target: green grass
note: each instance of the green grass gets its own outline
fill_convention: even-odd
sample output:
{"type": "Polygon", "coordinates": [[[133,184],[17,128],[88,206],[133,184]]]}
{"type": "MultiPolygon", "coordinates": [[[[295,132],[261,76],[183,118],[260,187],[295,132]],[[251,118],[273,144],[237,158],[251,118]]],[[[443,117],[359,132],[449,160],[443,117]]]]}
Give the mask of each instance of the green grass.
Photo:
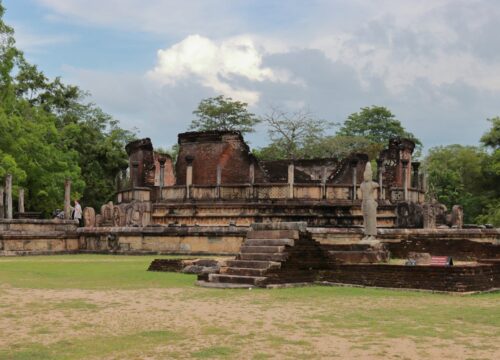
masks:
{"type": "Polygon", "coordinates": [[[214,358],[236,358],[236,350],[232,348],[223,346],[213,346],[194,352],[191,355],[195,358],[205,359],[214,358]]]}
{"type": "Polygon", "coordinates": [[[9,334],[8,346],[0,347],[0,359],[123,359],[152,358],[234,359],[243,356],[255,359],[272,359],[276,354],[289,359],[310,359],[341,356],[334,351],[320,355],[316,354],[316,342],[338,337],[351,342],[351,350],[364,352],[364,357],[395,358],[385,341],[403,339],[412,341],[419,352],[426,351],[432,341],[447,342],[447,346],[464,345],[471,353],[470,358],[480,358],[492,351],[498,351],[497,340],[500,336],[500,292],[464,297],[418,292],[360,288],[315,286],[283,289],[222,290],[194,287],[196,276],[176,273],[146,272],[155,256],[64,255],[62,256],[0,258],[0,338],[9,334]],[[25,322],[30,322],[22,341],[8,331],[25,322]],[[110,312],[117,315],[111,319],[116,332],[110,332],[100,319],[110,312]],[[26,289],[43,289],[35,294],[47,294],[46,298],[25,297],[26,289]],[[153,289],[175,289],[156,293],[157,304],[147,296],[153,289]],[[140,323],[131,327],[127,316],[131,310],[140,323]],[[176,302],[177,310],[172,313],[170,300],[176,302]],[[142,322],[141,312],[153,315],[142,322]],[[115,323],[129,325],[124,330],[115,323]],[[214,309],[209,318],[203,313],[214,309]],[[11,294],[16,294],[20,299],[13,299],[11,294]],[[225,310],[233,304],[233,311],[225,310]],[[194,319],[188,326],[186,319],[194,319]],[[62,338],[59,327],[64,327],[62,338]]]}
{"type": "Polygon", "coordinates": [[[96,255],[61,255],[59,256],[8,258],[0,258],[0,284],[7,284],[13,287],[44,289],[132,289],[151,288],[184,287],[193,286],[196,276],[173,273],[168,276],[164,273],[152,272],[145,271],[154,258],[166,258],[166,256],[118,256],[96,255]]]}
{"type": "Polygon", "coordinates": [[[26,344],[17,344],[12,346],[6,350],[0,350],[0,360],[55,360],[86,359],[94,357],[98,358],[111,355],[116,356],[126,352],[128,356],[139,355],[143,350],[158,346],[165,345],[185,338],[182,334],[177,333],[167,330],[158,330],[154,331],[147,331],[121,336],[98,336],[91,338],[60,341],[46,346],[38,343],[26,344]]]}

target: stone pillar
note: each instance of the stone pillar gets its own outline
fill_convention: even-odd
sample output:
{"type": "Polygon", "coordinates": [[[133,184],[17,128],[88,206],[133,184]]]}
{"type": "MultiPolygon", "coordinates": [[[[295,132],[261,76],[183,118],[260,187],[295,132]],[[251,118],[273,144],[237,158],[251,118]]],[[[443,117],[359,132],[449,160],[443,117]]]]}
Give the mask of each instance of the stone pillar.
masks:
{"type": "Polygon", "coordinates": [[[12,176],[11,174],[7,174],[5,182],[5,187],[6,197],[5,202],[6,200],[6,211],[5,218],[9,220],[13,218],[13,214],[12,193],[12,176]]]}
{"type": "Polygon", "coordinates": [[[407,170],[409,161],[404,159],[402,160],[401,160],[403,172],[402,176],[403,188],[403,197],[404,201],[407,201],[408,199],[408,183],[407,170]]]}
{"type": "Polygon", "coordinates": [[[19,188],[18,201],[18,211],[19,213],[23,213],[25,212],[24,203],[24,190],[23,188],[19,188]]]}
{"type": "Polygon", "coordinates": [[[411,163],[412,169],[412,173],[413,171],[412,178],[412,187],[416,188],[414,189],[419,189],[419,170],[420,162],[413,162],[411,163]]]}
{"type": "Polygon", "coordinates": [[[160,166],[159,183],[159,199],[161,200],[163,199],[163,195],[164,179],[165,164],[166,160],[165,158],[160,158],[159,161],[160,166]]]}
{"type": "Polygon", "coordinates": [[[192,165],[194,158],[190,156],[186,156],[187,167],[186,168],[186,198],[191,198],[191,196],[190,191],[193,179],[193,165],[192,165]]]}
{"type": "Polygon", "coordinates": [[[385,191],[383,187],[383,161],[382,159],[378,159],[376,160],[377,164],[378,182],[379,186],[378,193],[378,198],[381,200],[385,200],[385,191]]]}
{"type": "Polygon", "coordinates": [[[350,163],[352,170],[352,188],[353,186],[352,195],[352,199],[353,201],[357,199],[357,169],[358,161],[357,159],[353,159],[350,163]]]}
{"type": "Polygon", "coordinates": [[[220,189],[221,183],[222,168],[220,164],[218,164],[216,170],[216,194],[217,198],[219,198],[221,197],[221,193],[220,189]]]}
{"type": "Polygon", "coordinates": [[[249,182],[252,186],[255,182],[255,167],[254,163],[251,163],[249,167],[249,182]]]}
{"type": "Polygon", "coordinates": [[[321,180],[322,188],[322,199],[326,199],[326,188],[327,174],[327,170],[326,166],[323,166],[322,169],[322,176],[321,180]]]}
{"type": "Polygon", "coordinates": [[[294,196],[294,165],[292,161],[288,166],[288,176],[289,194],[288,198],[293,198],[294,196]]]}
{"type": "Polygon", "coordinates": [[[0,219],[3,219],[4,217],[4,187],[2,186],[0,186],[0,219]]]}
{"type": "Polygon", "coordinates": [[[64,185],[64,219],[67,220],[71,219],[71,181],[70,179],[66,179],[64,185]]]}
{"type": "Polygon", "coordinates": [[[139,162],[135,162],[137,161],[133,162],[132,161],[132,166],[130,174],[132,188],[134,188],[138,186],[138,181],[139,181],[138,177],[139,173],[139,162]]]}
{"type": "Polygon", "coordinates": [[[254,163],[251,163],[249,167],[249,175],[250,191],[250,195],[253,199],[256,196],[254,187],[255,179],[255,167],[254,163]]]}

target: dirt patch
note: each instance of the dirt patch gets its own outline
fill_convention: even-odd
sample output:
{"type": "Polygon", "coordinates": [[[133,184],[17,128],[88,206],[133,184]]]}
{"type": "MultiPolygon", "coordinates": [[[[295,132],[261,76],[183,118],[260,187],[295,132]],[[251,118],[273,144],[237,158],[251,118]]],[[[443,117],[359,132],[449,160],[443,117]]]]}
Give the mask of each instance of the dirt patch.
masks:
{"type": "Polygon", "coordinates": [[[146,289],[136,290],[47,290],[4,288],[0,294],[0,350],[35,344],[53,348],[56,354],[58,344],[73,343],[89,339],[122,337],[126,343],[130,334],[167,330],[180,336],[175,343],[165,345],[160,341],[151,341],[146,348],[123,350],[115,354],[102,354],[101,358],[146,358],[150,359],[177,358],[201,358],[205,357],[251,359],[338,358],[401,359],[430,358],[452,358],[457,359],[478,358],[491,359],[500,357],[497,341],[499,329],[487,324],[478,324],[468,336],[452,333],[450,337],[439,334],[440,323],[435,324],[437,335],[429,336],[425,332],[419,337],[417,316],[415,334],[404,327],[401,334],[393,334],[388,330],[392,326],[382,323],[391,319],[379,315],[381,311],[394,312],[395,324],[413,300],[416,314],[433,306],[457,305],[460,301],[478,301],[483,308],[498,311],[498,298],[459,298],[423,295],[415,298],[403,296],[350,298],[327,296],[321,290],[314,298],[293,294],[296,289],[284,290],[238,290],[234,291],[193,288],[146,289]]]}

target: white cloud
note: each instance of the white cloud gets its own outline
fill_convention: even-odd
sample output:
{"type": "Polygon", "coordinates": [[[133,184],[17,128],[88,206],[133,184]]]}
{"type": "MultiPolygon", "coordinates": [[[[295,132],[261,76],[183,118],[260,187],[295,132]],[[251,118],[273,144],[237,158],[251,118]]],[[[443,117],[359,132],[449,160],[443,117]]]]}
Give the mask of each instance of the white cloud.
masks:
{"type": "Polygon", "coordinates": [[[216,92],[242,100],[252,105],[259,101],[259,93],[234,84],[241,78],[250,82],[277,81],[285,82],[289,80],[286,74],[267,67],[262,67],[262,55],[255,46],[253,40],[248,37],[242,36],[217,42],[198,35],[190,35],[180,42],[166,49],[158,51],[157,64],[154,69],[148,73],[148,77],[160,84],[174,86],[177,82],[195,77],[202,85],[212,89],[216,92]]]}

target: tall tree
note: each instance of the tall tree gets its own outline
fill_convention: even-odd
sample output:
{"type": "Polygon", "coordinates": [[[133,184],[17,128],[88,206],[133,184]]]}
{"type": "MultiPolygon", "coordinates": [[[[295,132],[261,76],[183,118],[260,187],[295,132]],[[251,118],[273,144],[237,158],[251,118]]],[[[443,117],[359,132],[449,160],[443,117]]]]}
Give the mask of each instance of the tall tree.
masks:
{"type": "Polygon", "coordinates": [[[220,95],[220,96],[205,99],[200,102],[197,109],[192,112],[198,117],[191,122],[190,129],[199,131],[220,130],[232,130],[239,131],[243,134],[253,132],[255,125],[259,124],[259,119],[247,110],[248,103],[236,101],[231,98],[220,95]]]}
{"type": "Polygon", "coordinates": [[[343,136],[353,136],[366,138],[373,143],[381,145],[381,149],[386,146],[390,138],[399,137],[409,138],[415,142],[419,149],[422,145],[420,140],[415,137],[412,133],[406,131],[399,120],[397,120],[390,110],[384,107],[379,106],[363,107],[361,110],[350,115],[336,134],[343,136]]]}
{"type": "Polygon", "coordinates": [[[459,204],[464,207],[465,222],[473,223],[482,212],[488,202],[491,195],[487,188],[487,180],[484,176],[483,166],[488,157],[487,153],[479,147],[455,145],[437,147],[430,149],[424,163],[429,179],[430,191],[440,202],[445,204],[450,210],[452,205],[459,204]]]}
{"type": "Polygon", "coordinates": [[[81,202],[85,205],[98,206],[110,199],[114,191],[114,177],[126,164],[125,144],[134,134],[120,128],[117,121],[113,119],[96,106],[85,101],[86,94],[77,87],[64,84],[59,77],[51,81],[35,66],[26,61],[22,52],[15,47],[14,30],[3,22],[4,7],[0,5],[0,180],[8,173],[14,174],[15,193],[20,185],[27,189],[26,200],[28,209],[50,213],[63,202],[63,185],[65,178],[72,178],[74,197],[84,196],[81,202]]]}
{"type": "Polygon", "coordinates": [[[266,159],[287,159],[308,158],[315,157],[307,152],[307,146],[316,143],[322,139],[327,128],[333,126],[333,123],[315,118],[309,111],[304,110],[300,110],[293,112],[288,112],[276,107],[271,107],[270,111],[261,118],[268,126],[268,133],[271,140],[271,144],[254,152],[256,156],[266,159]]]}

